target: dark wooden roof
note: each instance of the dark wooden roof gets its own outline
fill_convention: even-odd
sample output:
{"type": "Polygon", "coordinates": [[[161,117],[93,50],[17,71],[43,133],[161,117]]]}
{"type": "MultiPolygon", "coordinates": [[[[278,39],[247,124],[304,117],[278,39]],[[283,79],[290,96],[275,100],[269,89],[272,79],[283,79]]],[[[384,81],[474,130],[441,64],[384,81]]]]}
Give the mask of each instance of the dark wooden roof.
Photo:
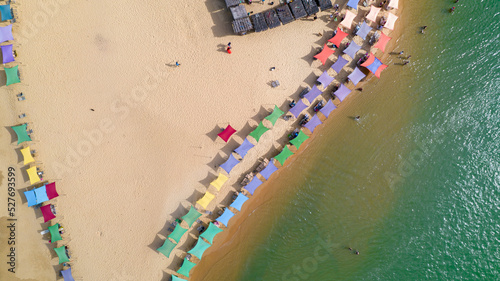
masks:
{"type": "Polygon", "coordinates": [[[225,2],[227,7],[236,6],[240,4],[240,3],[244,3],[244,0],[225,0],[225,2]]]}
{"type": "Polygon", "coordinates": [[[291,22],[295,20],[290,10],[289,6],[285,4],[285,5],[277,7],[276,10],[277,13],[279,18],[283,25],[284,25],[291,22]]]}
{"type": "Polygon", "coordinates": [[[318,13],[319,11],[319,9],[315,1],[316,0],[302,0],[303,6],[304,4],[305,11],[306,11],[308,15],[312,15],[318,13]]]}
{"type": "Polygon", "coordinates": [[[254,29],[253,28],[252,24],[249,17],[245,17],[247,18],[238,19],[233,21],[232,26],[233,24],[233,29],[235,33],[243,34],[250,30],[254,29]]]}
{"type": "Polygon", "coordinates": [[[277,27],[281,25],[281,23],[275,10],[273,9],[270,10],[265,12],[264,13],[264,17],[267,24],[270,29],[277,27]]]}
{"type": "Polygon", "coordinates": [[[254,14],[250,17],[254,27],[255,31],[258,32],[264,31],[268,29],[268,27],[263,13],[256,13],[258,14],[254,14]]]}
{"type": "Polygon", "coordinates": [[[323,11],[327,9],[329,9],[333,7],[333,5],[331,1],[332,0],[317,0],[319,4],[319,6],[321,9],[323,11]]]}
{"type": "Polygon", "coordinates": [[[296,20],[297,19],[308,16],[307,15],[307,12],[306,12],[304,7],[301,1],[295,1],[291,3],[290,2],[289,6],[292,13],[296,20]]]}
{"type": "Polygon", "coordinates": [[[237,6],[231,7],[229,8],[232,14],[234,20],[240,19],[248,16],[247,12],[244,5],[239,5],[237,6]]]}

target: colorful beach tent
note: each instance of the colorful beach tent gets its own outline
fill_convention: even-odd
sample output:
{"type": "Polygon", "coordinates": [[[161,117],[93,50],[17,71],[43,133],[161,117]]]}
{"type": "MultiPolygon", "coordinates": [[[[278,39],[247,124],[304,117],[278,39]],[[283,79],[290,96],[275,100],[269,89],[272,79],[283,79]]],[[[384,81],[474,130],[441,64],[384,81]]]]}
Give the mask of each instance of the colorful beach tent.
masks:
{"type": "Polygon", "coordinates": [[[376,22],[377,16],[381,9],[382,8],[378,8],[372,5],[370,8],[370,11],[366,17],[366,19],[367,19],[373,22],[376,22]]]}
{"type": "Polygon", "coordinates": [[[347,55],[353,59],[355,59],[354,58],[356,54],[361,48],[361,46],[357,45],[353,39],[350,44],[343,52],[347,55]]]}
{"type": "Polygon", "coordinates": [[[294,107],[289,110],[289,112],[293,114],[295,118],[299,118],[298,117],[302,111],[308,107],[302,100],[299,100],[294,107]]]}
{"type": "Polygon", "coordinates": [[[380,74],[386,67],[387,69],[387,65],[383,64],[378,58],[376,58],[371,52],[369,57],[361,66],[365,67],[371,71],[377,78],[380,78],[380,74]]]}
{"type": "Polygon", "coordinates": [[[4,68],[6,75],[6,85],[8,86],[12,84],[21,83],[18,72],[18,67],[17,65],[15,66],[10,68],[4,67],[4,68]]]}
{"type": "Polygon", "coordinates": [[[234,215],[227,207],[224,212],[220,217],[216,219],[219,223],[221,223],[227,227],[228,223],[228,222],[234,215]]]}
{"type": "Polygon", "coordinates": [[[344,20],[340,22],[340,24],[349,29],[351,28],[352,24],[353,21],[356,16],[357,15],[351,12],[352,11],[347,10],[345,16],[344,20]]]}
{"type": "Polygon", "coordinates": [[[316,85],[315,84],[312,88],[304,97],[305,98],[310,102],[308,103],[312,103],[316,97],[318,97],[322,92],[322,91],[318,89],[316,85]]]}
{"type": "Polygon", "coordinates": [[[181,267],[177,272],[178,273],[183,275],[187,277],[189,277],[189,274],[192,269],[196,264],[186,259],[185,258],[181,267]]]}
{"type": "Polygon", "coordinates": [[[176,246],[176,244],[175,244],[168,239],[166,239],[161,247],[160,247],[156,250],[161,253],[167,257],[168,259],[170,254],[176,246]]]}
{"type": "Polygon", "coordinates": [[[0,43],[11,40],[14,40],[12,33],[12,24],[6,26],[0,27],[0,43]]]}
{"type": "Polygon", "coordinates": [[[372,29],[367,23],[363,21],[363,22],[360,28],[357,33],[357,35],[361,37],[364,41],[366,38],[366,37],[372,29]]]}
{"type": "Polygon", "coordinates": [[[13,53],[13,45],[11,44],[9,45],[7,45],[1,46],[2,56],[3,64],[9,63],[10,62],[14,62],[15,60],[13,53]]]}
{"type": "Polygon", "coordinates": [[[321,52],[313,57],[321,61],[324,66],[329,56],[333,54],[336,51],[331,49],[326,45],[328,44],[324,44],[324,46],[321,52]]]}
{"type": "Polygon", "coordinates": [[[329,100],[326,104],[320,111],[324,116],[328,118],[329,114],[335,109],[336,109],[336,107],[333,103],[332,100],[329,100]]]}
{"type": "Polygon", "coordinates": [[[34,166],[29,168],[25,171],[28,173],[28,176],[31,184],[34,184],[40,181],[40,179],[37,173],[37,168],[38,167],[34,166]]]}
{"type": "Polygon", "coordinates": [[[266,117],[264,118],[267,120],[271,122],[273,126],[274,126],[276,122],[279,118],[280,117],[285,113],[281,110],[275,105],[274,109],[272,113],[266,117]]]}
{"type": "Polygon", "coordinates": [[[247,197],[241,193],[239,193],[237,197],[230,206],[231,207],[235,208],[236,210],[241,211],[241,208],[244,202],[245,203],[248,199],[248,197],[247,197]]]}
{"type": "Polygon", "coordinates": [[[349,62],[347,60],[340,56],[339,56],[337,60],[331,67],[337,74],[340,73],[341,69],[349,62]]]}
{"type": "Polygon", "coordinates": [[[190,206],[190,209],[188,213],[182,217],[180,218],[187,223],[190,228],[192,225],[202,214],[197,211],[193,206],[190,206]]]}
{"type": "Polygon", "coordinates": [[[33,190],[28,190],[24,192],[24,194],[26,198],[28,206],[29,207],[33,206],[37,204],[36,201],[35,191],[33,190]]]}
{"type": "Polygon", "coordinates": [[[308,136],[301,130],[297,136],[289,142],[296,147],[298,149],[299,149],[302,143],[310,137],[308,136]]]}
{"type": "Polygon", "coordinates": [[[374,46],[374,48],[378,48],[379,49],[383,52],[385,52],[385,48],[387,44],[391,39],[391,38],[386,35],[382,32],[378,41],[374,46]]]}
{"type": "Polygon", "coordinates": [[[229,174],[231,171],[239,162],[232,154],[230,154],[228,160],[220,166],[223,169],[229,174]]]}
{"type": "Polygon", "coordinates": [[[252,195],[253,195],[255,191],[262,183],[262,181],[256,177],[253,177],[252,181],[247,185],[243,188],[246,190],[252,195]]]}
{"type": "Polygon", "coordinates": [[[177,224],[175,227],[174,231],[169,235],[167,236],[178,244],[180,240],[183,235],[183,234],[188,230],[180,226],[180,224],[177,224]]]}
{"type": "Polygon", "coordinates": [[[387,21],[386,22],[384,26],[386,28],[393,30],[394,28],[395,23],[398,18],[397,16],[391,13],[388,13],[387,21]]]}
{"type": "Polygon", "coordinates": [[[13,129],[17,136],[18,140],[17,144],[20,144],[27,141],[31,141],[31,139],[27,132],[27,124],[21,124],[23,125],[14,126],[10,127],[13,129]]]}
{"type": "Polygon", "coordinates": [[[219,233],[223,231],[223,230],[218,227],[211,222],[210,222],[207,228],[200,236],[200,238],[204,238],[205,239],[211,244],[213,244],[213,240],[215,236],[219,233]]]}
{"type": "Polygon", "coordinates": [[[59,196],[59,195],[56,190],[56,186],[55,182],[53,182],[45,185],[46,189],[47,196],[49,200],[50,200],[59,196]]]}
{"type": "Polygon", "coordinates": [[[275,159],[283,166],[287,158],[288,159],[293,154],[287,146],[285,146],[281,152],[273,158],[275,159]]]}
{"type": "Polygon", "coordinates": [[[349,3],[348,1],[347,6],[351,7],[352,8],[357,10],[357,5],[358,7],[359,0],[349,0],[349,3]]]}
{"type": "Polygon", "coordinates": [[[170,281],[186,281],[186,280],[176,276],[177,275],[171,275],[172,280],[170,281]]]}
{"type": "Polygon", "coordinates": [[[217,135],[226,142],[227,142],[232,135],[233,134],[237,131],[229,125],[222,131],[217,135]]]}
{"type": "Polygon", "coordinates": [[[267,181],[271,175],[276,171],[279,169],[274,165],[274,164],[271,160],[268,165],[267,165],[265,169],[264,169],[260,172],[261,176],[263,176],[267,181]]]}
{"type": "Polygon", "coordinates": [[[354,84],[355,85],[359,83],[359,81],[363,79],[366,76],[357,66],[352,73],[348,76],[349,80],[353,82],[354,84]]]}
{"type": "Polygon", "coordinates": [[[338,26],[335,36],[328,40],[330,42],[334,44],[337,48],[341,46],[340,45],[343,39],[348,36],[348,33],[343,32],[338,26]]]}
{"type": "Polygon", "coordinates": [[[50,204],[42,206],[41,205],[40,209],[42,213],[44,220],[44,222],[47,222],[55,218],[56,217],[54,213],[52,211],[52,205],[50,204]]]}
{"type": "Polygon", "coordinates": [[[20,151],[23,156],[23,164],[25,165],[30,163],[35,162],[35,160],[32,156],[29,145],[28,147],[21,149],[20,151]]]}
{"type": "Polygon", "coordinates": [[[210,185],[214,186],[219,192],[225,182],[228,180],[228,179],[229,178],[221,173],[219,173],[218,178],[210,183],[210,185]]]}
{"type": "Polygon", "coordinates": [[[399,0],[390,0],[389,4],[388,5],[389,9],[390,8],[398,9],[398,4],[399,0]]]}
{"type": "Polygon", "coordinates": [[[59,223],[55,223],[57,224],[48,227],[49,233],[50,231],[51,238],[50,242],[53,243],[57,241],[58,241],[62,240],[62,238],[59,231],[60,226],[59,223]]]}
{"type": "Polygon", "coordinates": [[[205,209],[206,209],[208,205],[215,197],[216,196],[209,192],[206,192],[204,196],[196,202],[198,204],[204,208],[205,209]]]}
{"type": "Polygon", "coordinates": [[[1,19],[2,21],[11,20],[13,19],[10,5],[0,5],[0,9],[1,19]]]}
{"type": "Polygon", "coordinates": [[[321,76],[316,80],[320,83],[321,83],[324,88],[328,87],[328,86],[334,79],[334,78],[330,76],[327,72],[328,71],[324,71],[321,76]]]}
{"type": "Polygon", "coordinates": [[[346,97],[351,93],[351,90],[344,85],[345,84],[340,84],[339,88],[334,93],[335,96],[342,102],[345,98],[346,97]]]}
{"type": "Polygon", "coordinates": [[[35,194],[35,195],[37,203],[38,204],[45,202],[49,200],[48,195],[47,197],[46,186],[44,185],[35,189],[34,188],[35,194]]]}
{"type": "Polygon", "coordinates": [[[60,246],[62,247],[54,248],[54,249],[59,259],[59,264],[70,261],[69,258],[66,253],[66,246],[60,246]]]}
{"type": "Polygon", "coordinates": [[[311,133],[313,133],[315,128],[322,123],[316,113],[311,119],[311,120],[304,125],[311,133]]]}
{"type": "Polygon", "coordinates": [[[254,147],[254,143],[253,145],[246,137],[244,141],[238,148],[237,147],[234,151],[243,158],[244,158],[249,150],[254,147]]]}
{"type": "Polygon", "coordinates": [[[257,127],[248,135],[254,138],[257,142],[259,141],[261,136],[270,129],[268,129],[268,128],[263,125],[262,120],[257,127]]]}
{"type": "Polygon", "coordinates": [[[201,261],[204,251],[205,251],[212,245],[206,242],[202,239],[198,239],[197,243],[196,244],[188,253],[193,255],[200,259],[201,261]]]}
{"type": "Polygon", "coordinates": [[[72,275],[71,268],[70,266],[68,269],[60,271],[60,272],[62,276],[64,281],[75,281],[72,275]]]}

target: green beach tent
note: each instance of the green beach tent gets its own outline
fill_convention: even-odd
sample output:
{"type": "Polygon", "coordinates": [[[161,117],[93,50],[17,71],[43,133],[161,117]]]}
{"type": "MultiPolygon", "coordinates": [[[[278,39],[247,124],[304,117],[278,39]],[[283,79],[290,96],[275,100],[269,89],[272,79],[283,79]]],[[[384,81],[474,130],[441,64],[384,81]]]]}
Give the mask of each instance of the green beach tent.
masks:
{"type": "Polygon", "coordinates": [[[262,122],[260,122],[257,128],[252,131],[249,135],[250,136],[251,136],[258,142],[260,138],[265,132],[269,130],[268,128],[264,126],[262,122]]]}
{"type": "Polygon", "coordinates": [[[59,264],[70,261],[69,258],[66,253],[66,246],[62,246],[58,248],[54,248],[54,250],[58,256],[59,258],[59,264]]]}
{"type": "Polygon", "coordinates": [[[27,132],[27,124],[23,124],[18,126],[13,126],[11,127],[14,131],[16,134],[18,138],[18,144],[28,141],[31,141],[31,139],[27,132]]]}
{"type": "Polygon", "coordinates": [[[181,238],[183,235],[183,234],[188,230],[180,226],[180,224],[177,224],[173,232],[169,235],[168,234],[168,238],[170,238],[176,242],[177,244],[181,238]]]}
{"type": "Polygon", "coordinates": [[[200,238],[204,238],[205,239],[211,244],[213,244],[213,240],[215,236],[219,233],[223,231],[223,230],[215,225],[211,222],[210,222],[208,227],[200,236],[200,238]]]}
{"type": "Polygon", "coordinates": [[[187,252],[197,257],[201,260],[203,255],[204,251],[208,249],[211,245],[203,240],[204,239],[198,239],[197,244],[189,251],[187,252]]]}
{"type": "Polygon", "coordinates": [[[281,153],[274,157],[274,159],[275,159],[281,163],[281,165],[284,165],[284,163],[289,156],[293,155],[293,151],[292,153],[287,146],[285,146],[281,153]]]}
{"type": "Polygon", "coordinates": [[[293,145],[298,149],[299,149],[302,143],[310,137],[305,134],[301,130],[298,135],[293,139],[289,142],[293,145]]]}
{"type": "Polygon", "coordinates": [[[192,225],[202,214],[197,211],[193,206],[191,206],[189,211],[186,215],[182,217],[182,220],[186,221],[189,227],[193,226],[192,225]]]}
{"type": "Polygon", "coordinates": [[[62,240],[62,238],[59,232],[60,225],[58,223],[56,224],[48,227],[51,237],[51,243],[53,243],[57,241],[62,240]]]}
{"type": "Polygon", "coordinates": [[[177,272],[178,273],[183,275],[187,277],[189,277],[189,274],[191,270],[196,264],[186,259],[185,258],[181,267],[177,272]]]}
{"type": "Polygon", "coordinates": [[[174,275],[170,276],[172,277],[172,281],[185,281],[185,279],[180,278],[174,275]]]}
{"type": "Polygon", "coordinates": [[[6,75],[6,85],[8,86],[12,84],[19,83],[21,82],[18,73],[18,66],[15,66],[11,68],[4,67],[4,68],[6,75]]]}
{"type": "Polygon", "coordinates": [[[268,116],[265,119],[271,122],[274,127],[275,123],[279,118],[281,116],[285,113],[282,111],[275,105],[275,107],[272,113],[268,116]]]}
{"type": "Polygon", "coordinates": [[[167,257],[168,259],[170,254],[175,247],[176,245],[167,238],[161,247],[160,247],[156,250],[161,253],[167,257]]]}

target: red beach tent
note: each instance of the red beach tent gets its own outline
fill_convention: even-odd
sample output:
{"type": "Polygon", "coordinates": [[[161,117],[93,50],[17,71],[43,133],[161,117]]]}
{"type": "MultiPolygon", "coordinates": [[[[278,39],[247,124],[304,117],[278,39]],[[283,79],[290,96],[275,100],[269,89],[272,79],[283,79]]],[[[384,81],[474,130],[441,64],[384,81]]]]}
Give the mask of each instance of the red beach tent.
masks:
{"type": "Polygon", "coordinates": [[[338,48],[340,45],[343,39],[348,36],[348,34],[344,32],[339,28],[337,28],[337,32],[336,32],[335,36],[328,40],[328,41],[332,43],[338,48]]]}
{"type": "Polygon", "coordinates": [[[50,200],[59,196],[59,195],[56,190],[56,187],[55,182],[53,182],[49,184],[46,184],[46,191],[48,199],[50,200]]]}
{"type": "Polygon", "coordinates": [[[383,33],[381,33],[379,40],[375,45],[374,48],[378,48],[379,49],[383,52],[385,52],[385,48],[387,44],[391,38],[386,35],[383,33]]]}
{"type": "Polygon", "coordinates": [[[228,141],[232,134],[233,134],[237,131],[229,125],[223,131],[217,135],[226,142],[228,141]]]}
{"type": "Polygon", "coordinates": [[[324,66],[329,56],[333,54],[336,51],[331,49],[325,44],[324,45],[323,50],[318,54],[313,57],[321,61],[324,66]]]}
{"type": "Polygon", "coordinates": [[[52,205],[50,204],[42,206],[41,205],[40,209],[44,218],[44,222],[47,222],[55,218],[56,217],[52,211],[51,208],[52,205]]]}
{"type": "Polygon", "coordinates": [[[380,78],[380,74],[384,69],[388,67],[388,66],[384,64],[372,54],[371,52],[369,57],[361,66],[365,67],[371,71],[377,78],[380,78]]]}

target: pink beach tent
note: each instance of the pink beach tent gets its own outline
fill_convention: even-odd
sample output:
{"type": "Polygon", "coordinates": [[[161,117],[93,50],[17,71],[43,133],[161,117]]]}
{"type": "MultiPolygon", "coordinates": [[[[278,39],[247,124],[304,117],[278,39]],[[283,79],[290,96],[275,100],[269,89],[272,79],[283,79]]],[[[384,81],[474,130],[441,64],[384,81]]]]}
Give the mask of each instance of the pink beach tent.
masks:
{"type": "Polygon", "coordinates": [[[44,218],[44,222],[47,222],[55,218],[56,217],[55,215],[52,211],[51,206],[53,205],[49,204],[47,205],[41,206],[40,209],[44,218]]]}
{"type": "Polygon", "coordinates": [[[398,9],[398,4],[399,0],[390,0],[389,4],[388,5],[389,9],[390,8],[398,9]]]}
{"type": "Polygon", "coordinates": [[[343,39],[348,36],[348,34],[344,32],[339,28],[337,28],[337,32],[336,32],[335,36],[328,40],[330,42],[334,44],[337,48],[341,46],[340,45],[343,39]]]}
{"type": "Polygon", "coordinates": [[[222,132],[217,135],[226,142],[227,142],[232,135],[237,131],[229,125],[222,131],[222,132]]]}
{"type": "Polygon", "coordinates": [[[391,39],[391,37],[389,37],[383,33],[381,33],[379,40],[374,46],[374,48],[378,48],[379,49],[383,52],[385,52],[385,48],[387,44],[391,39]]]}
{"type": "Polygon", "coordinates": [[[384,27],[387,28],[393,31],[395,23],[398,18],[397,16],[391,13],[388,13],[388,16],[386,24],[385,23],[384,27]]]}
{"type": "Polygon", "coordinates": [[[377,16],[381,9],[381,8],[374,7],[373,4],[370,9],[370,11],[366,18],[367,19],[373,22],[376,22],[377,16]]]}
{"type": "Polygon", "coordinates": [[[326,62],[329,56],[330,56],[336,51],[334,50],[333,50],[328,47],[327,48],[327,44],[324,44],[322,51],[318,54],[313,57],[321,61],[324,66],[326,62]]]}
{"type": "Polygon", "coordinates": [[[346,11],[345,17],[344,19],[340,24],[349,29],[351,28],[352,24],[353,21],[356,16],[357,15],[353,13],[350,11],[346,11]]]}

